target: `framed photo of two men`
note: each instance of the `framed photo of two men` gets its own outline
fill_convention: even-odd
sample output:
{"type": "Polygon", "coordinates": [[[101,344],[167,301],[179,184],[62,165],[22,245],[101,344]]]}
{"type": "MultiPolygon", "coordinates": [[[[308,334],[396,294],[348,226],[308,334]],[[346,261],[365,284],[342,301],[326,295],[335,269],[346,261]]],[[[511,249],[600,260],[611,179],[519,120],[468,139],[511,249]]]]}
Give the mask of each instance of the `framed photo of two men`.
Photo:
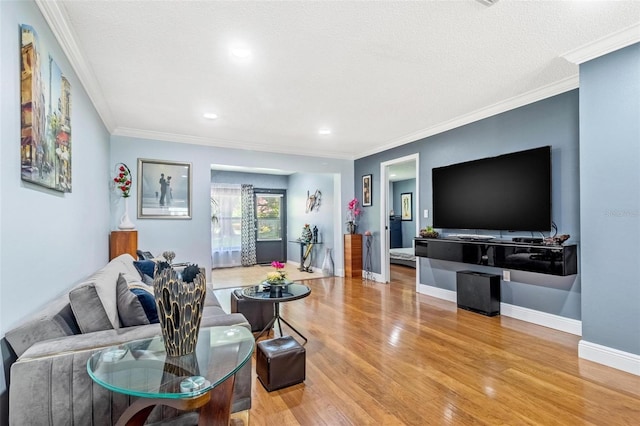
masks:
{"type": "Polygon", "coordinates": [[[192,219],[192,167],[191,163],[146,159],[138,159],[138,180],[137,184],[138,210],[137,218],[176,219],[192,219]]]}

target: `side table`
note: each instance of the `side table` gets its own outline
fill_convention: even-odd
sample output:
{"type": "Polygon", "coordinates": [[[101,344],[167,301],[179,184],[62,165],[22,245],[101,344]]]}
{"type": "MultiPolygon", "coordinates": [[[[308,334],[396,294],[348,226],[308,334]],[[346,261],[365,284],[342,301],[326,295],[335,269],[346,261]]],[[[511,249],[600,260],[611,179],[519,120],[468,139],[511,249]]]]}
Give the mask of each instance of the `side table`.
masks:
{"type": "Polygon", "coordinates": [[[362,234],[344,234],[344,271],[345,277],[353,278],[357,277],[362,278],[362,234]]]}
{"type": "Polygon", "coordinates": [[[137,340],[115,347],[106,348],[92,355],[87,364],[87,370],[93,381],[105,388],[117,393],[138,397],[122,414],[116,425],[143,425],[150,413],[156,405],[165,405],[181,410],[200,409],[199,425],[228,425],[235,378],[235,373],[250,359],[254,349],[254,340],[250,331],[242,326],[201,327],[196,351],[192,354],[181,357],[167,357],[161,337],[137,340]]]}
{"type": "Polygon", "coordinates": [[[307,297],[311,293],[311,289],[307,286],[301,284],[291,283],[284,285],[266,285],[262,284],[255,286],[248,287],[243,290],[243,294],[245,298],[262,302],[272,303],[274,308],[274,315],[261,332],[256,337],[256,341],[263,335],[269,331],[277,322],[281,336],[283,336],[281,324],[281,320],[288,326],[306,342],[308,339],[297,330],[280,315],[279,303],[283,302],[287,302],[300,299],[307,297]]]}
{"type": "Polygon", "coordinates": [[[138,230],[131,230],[127,231],[111,231],[109,242],[109,261],[120,255],[128,252],[134,259],[138,259],[137,251],[138,237],[138,230]]]}

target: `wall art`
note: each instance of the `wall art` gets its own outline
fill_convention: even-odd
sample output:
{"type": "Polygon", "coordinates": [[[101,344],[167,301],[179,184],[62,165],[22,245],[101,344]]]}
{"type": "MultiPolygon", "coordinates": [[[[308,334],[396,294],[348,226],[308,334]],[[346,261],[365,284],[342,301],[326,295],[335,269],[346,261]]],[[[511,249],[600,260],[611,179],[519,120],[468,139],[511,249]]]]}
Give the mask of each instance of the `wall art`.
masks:
{"type": "Polygon", "coordinates": [[[369,174],[362,177],[362,206],[372,206],[372,176],[373,175],[369,174]]]}
{"type": "Polygon", "coordinates": [[[138,179],[137,186],[138,208],[138,218],[175,219],[191,219],[191,210],[192,176],[191,163],[166,161],[162,160],[138,159],[138,179]]]}
{"type": "Polygon", "coordinates": [[[31,26],[21,24],[21,85],[21,145],[20,154],[22,180],[63,192],[72,192],[71,144],[71,85],[54,60],[46,51],[40,42],[37,33],[31,26]]]}

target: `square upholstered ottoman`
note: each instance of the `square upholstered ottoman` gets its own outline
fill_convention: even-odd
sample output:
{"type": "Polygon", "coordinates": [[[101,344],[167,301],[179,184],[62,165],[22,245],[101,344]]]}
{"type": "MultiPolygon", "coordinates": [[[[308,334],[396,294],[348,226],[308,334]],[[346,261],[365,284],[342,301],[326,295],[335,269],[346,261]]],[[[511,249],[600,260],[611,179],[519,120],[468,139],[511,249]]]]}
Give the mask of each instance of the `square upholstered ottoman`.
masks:
{"type": "Polygon", "coordinates": [[[272,303],[267,303],[253,300],[249,300],[243,297],[242,289],[238,289],[231,292],[231,313],[239,313],[243,314],[251,326],[252,332],[259,332],[263,330],[274,316],[274,308],[272,303]]]}
{"type": "Polygon", "coordinates": [[[305,350],[292,336],[285,336],[268,340],[264,340],[257,343],[256,364],[256,372],[260,381],[267,390],[271,391],[303,382],[306,376],[306,369],[305,350]]]}

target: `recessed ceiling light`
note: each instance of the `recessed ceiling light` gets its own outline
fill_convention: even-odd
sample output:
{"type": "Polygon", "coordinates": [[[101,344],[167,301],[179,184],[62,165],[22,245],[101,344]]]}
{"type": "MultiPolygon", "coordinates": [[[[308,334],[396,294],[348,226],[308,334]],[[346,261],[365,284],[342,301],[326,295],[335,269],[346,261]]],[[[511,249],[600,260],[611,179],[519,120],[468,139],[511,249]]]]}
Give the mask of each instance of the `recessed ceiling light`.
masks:
{"type": "Polygon", "coordinates": [[[250,57],[252,53],[250,49],[244,46],[234,46],[229,49],[231,55],[237,58],[242,59],[246,59],[250,57]]]}
{"type": "Polygon", "coordinates": [[[210,120],[214,120],[218,118],[217,114],[213,113],[205,113],[204,112],[203,117],[210,120]]]}
{"type": "Polygon", "coordinates": [[[322,128],[318,130],[318,133],[321,135],[330,135],[332,133],[330,128],[322,128]]]}
{"type": "Polygon", "coordinates": [[[396,174],[390,174],[390,177],[396,177],[396,174]]]}

